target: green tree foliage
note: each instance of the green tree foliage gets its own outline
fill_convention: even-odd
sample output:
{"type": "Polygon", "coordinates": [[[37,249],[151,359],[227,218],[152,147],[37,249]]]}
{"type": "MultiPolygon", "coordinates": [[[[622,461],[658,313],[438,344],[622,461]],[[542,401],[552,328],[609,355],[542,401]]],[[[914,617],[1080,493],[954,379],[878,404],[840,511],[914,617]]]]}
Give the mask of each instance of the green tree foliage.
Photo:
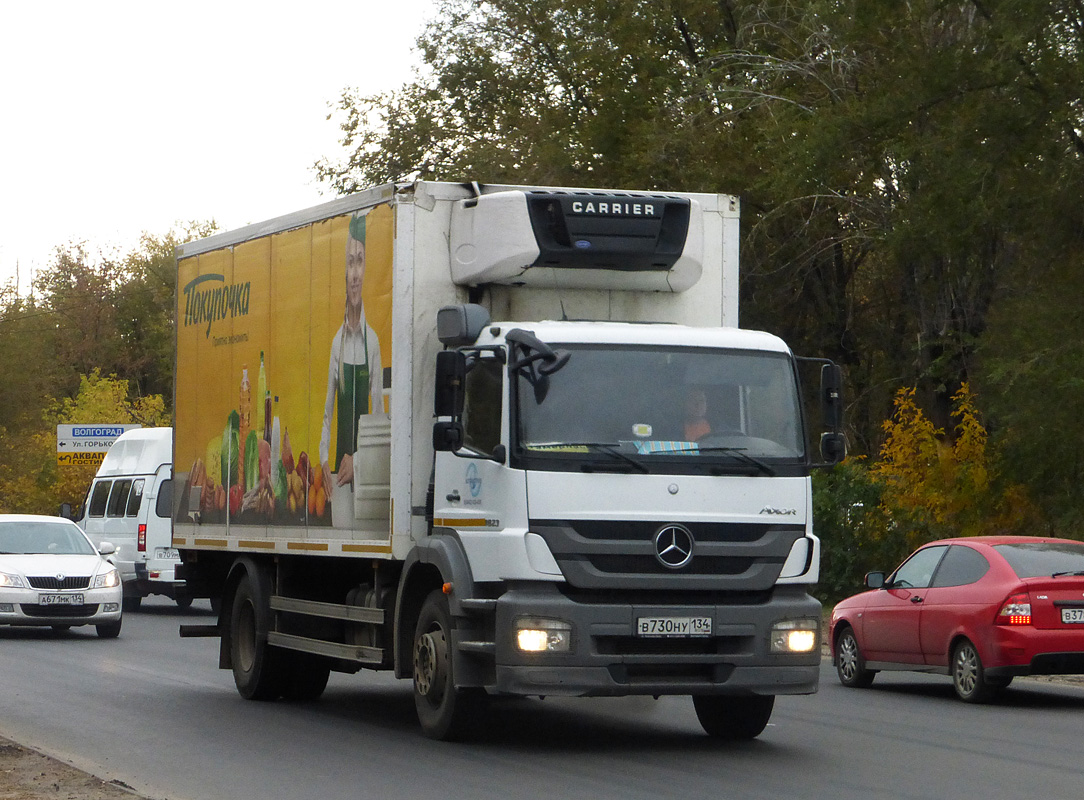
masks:
{"type": "Polygon", "coordinates": [[[0,294],[0,369],[5,377],[0,382],[0,429],[12,432],[27,424],[35,424],[40,418],[44,398],[53,391],[60,368],[47,336],[42,333],[53,313],[32,298],[22,298],[11,288],[0,294]]]}
{"type": "Polygon", "coordinates": [[[816,594],[823,603],[829,605],[862,589],[862,578],[867,571],[891,569],[901,561],[905,547],[885,533],[888,523],[881,505],[881,488],[871,478],[868,465],[863,458],[849,458],[830,470],[816,473],[813,477],[813,506],[814,528],[822,543],[821,571],[816,594]]]}
{"type": "Polygon", "coordinates": [[[92,257],[84,245],[76,244],[57,249],[54,264],[37,277],[34,287],[37,306],[41,309],[35,332],[49,344],[60,370],[57,396],[73,396],[81,377],[97,369],[130,382],[136,394],[157,393],[172,397],[172,336],[175,290],[174,249],[179,243],[210,234],[215,225],[192,223],[180,233],[172,231],[163,237],[143,236],[137,249],[127,254],[99,253],[92,257]]]}
{"type": "MultiPolygon", "coordinates": [[[[1084,335],[1084,306],[1078,298],[1084,297],[1084,245],[1065,249],[1011,288],[994,310],[992,328],[980,348],[982,393],[988,398],[992,434],[1003,456],[1002,467],[1007,477],[1027,486],[1048,515],[1051,527],[1036,532],[1061,532],[1079,536],[1084,527],[1084,385],[1084,335]]],[[[1064,239],[1051,229],[1051,239],[1064,239]]]]}

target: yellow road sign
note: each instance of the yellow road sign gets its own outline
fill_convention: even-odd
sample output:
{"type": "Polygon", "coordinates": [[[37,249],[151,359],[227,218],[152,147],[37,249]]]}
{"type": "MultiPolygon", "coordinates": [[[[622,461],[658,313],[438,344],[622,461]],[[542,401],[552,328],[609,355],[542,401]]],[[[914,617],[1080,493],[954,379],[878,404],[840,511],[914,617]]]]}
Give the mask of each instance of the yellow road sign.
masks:
{"type": "Polygon", "coordinates": [[[98,452],[67,452],[57,453],[57,460],[58,466],[81,466],[85,465],[98,466],[102,463],[107,451],[100,451],[98,452]]]}

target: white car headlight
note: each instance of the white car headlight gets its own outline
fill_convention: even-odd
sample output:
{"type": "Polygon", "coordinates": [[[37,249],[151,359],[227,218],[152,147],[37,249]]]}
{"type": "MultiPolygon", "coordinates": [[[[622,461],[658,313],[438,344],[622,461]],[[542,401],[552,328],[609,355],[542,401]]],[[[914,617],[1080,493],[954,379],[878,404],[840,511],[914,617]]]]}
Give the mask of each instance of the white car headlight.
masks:
{"type": "Polygon", "coordinates": [[[28,588],[26,581],[22,576],[4,573],[0,572],[0,587],[13,588],[28,588]]]}
{"type": "Polygon", "coordinates": [[[118,571],[114,568],[110,568],[109,570],[96,576],[93,581],[91,588],[97,589],[100,588],[111,588],[120,585],[120,580],[118,571]]]}

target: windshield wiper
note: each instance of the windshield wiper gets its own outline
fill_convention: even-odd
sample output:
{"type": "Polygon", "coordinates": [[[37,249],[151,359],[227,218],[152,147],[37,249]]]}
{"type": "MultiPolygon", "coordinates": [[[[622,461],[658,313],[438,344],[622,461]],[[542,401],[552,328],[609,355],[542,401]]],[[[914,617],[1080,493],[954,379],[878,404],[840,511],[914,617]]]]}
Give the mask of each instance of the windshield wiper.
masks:
{"type": "Polygon", "coordinates": [[[755,457],[750,455],[746,452],[746,448],[738,447],[712,446],[714,447],[696,448],[700,453],[713,452],[718,452],[733,456],[738,460],[749,465],[757,468],[761,473],[773,478],[776,474],[775,471],[766,463],[755,457]]]}
{"type": "Polygon", "coordinates": [[[1052,577],[1056,578],[1066,576],[1084,576],[1084,570],[1079,570],[1075,571],[1065,571],[1052,573],[1052,577]]]}
{"type": "MultiPolygon", "coordinates": [[[[624,462],[643,474],[647,474],[649,470],[644,464],[623,452],[614,443],[600,442],[560,442],[557,446],[565,448],[581,447],[596,450],[609,456],[616,460],[624,462]]],[[[599,464],[583,464],[580,469],[586,473],[603,467],[599,464]]]]}

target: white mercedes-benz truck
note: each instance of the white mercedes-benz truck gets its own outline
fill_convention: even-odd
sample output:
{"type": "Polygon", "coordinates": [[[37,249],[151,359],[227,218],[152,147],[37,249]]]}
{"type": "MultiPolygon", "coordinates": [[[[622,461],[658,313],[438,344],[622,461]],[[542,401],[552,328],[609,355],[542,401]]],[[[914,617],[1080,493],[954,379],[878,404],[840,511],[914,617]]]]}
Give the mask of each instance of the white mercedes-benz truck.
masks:
{"type": "Polygon", "coordinates": [[[840,369],[827,361],[798,359],[776,335],[737,328],[739,202],[729,195],[419,182],[378,187],[301,212],[184,245],[178,250],[174,545],[183,560],[177,571],[193,597],[209,597],[219,610],[218,624],[182,626],[181,635],[221,637],[219,666],[232,670],[239,693],[250,699],[315,699],[333,672],[386,669],[412,681],[420,727],[433,738],[463,738],[484,718],[486,704],[502,696],[689,695],[706,733],[721,738],[752,738],[764,731],[777,694],[813,694],[819,683],[821,607],[809,592],[818,579],[820,547],[812,527],[811,469],[842,458],[840,369]]]}

